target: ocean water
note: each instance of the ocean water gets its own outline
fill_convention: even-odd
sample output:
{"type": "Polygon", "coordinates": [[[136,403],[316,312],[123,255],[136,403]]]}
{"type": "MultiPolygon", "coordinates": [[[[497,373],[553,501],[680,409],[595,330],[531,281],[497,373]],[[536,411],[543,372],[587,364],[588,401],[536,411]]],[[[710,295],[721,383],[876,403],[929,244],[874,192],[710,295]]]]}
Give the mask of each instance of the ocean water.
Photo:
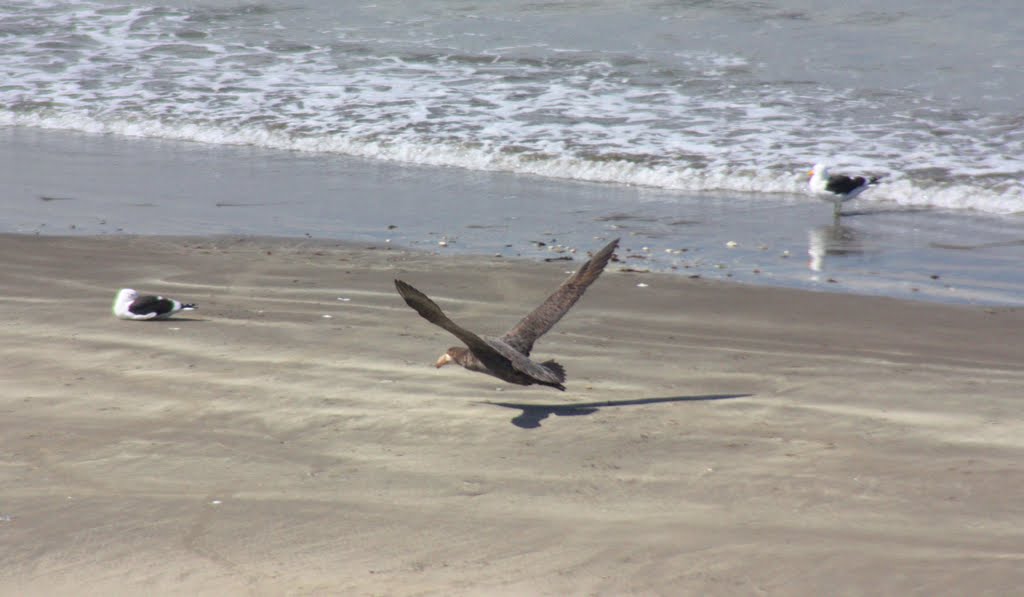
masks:
{"type": "Polygon", "coordinates": [[[424,2],[300,0],[155,2],[8,0],[0,6],[0,124],[330,153],[404,162],[697,192],[805,193],[806,171],[814,162],[827,161],[839,169],[887,175],[886,182],[862,200],[1003,214],[1024,213],[1024,26],[1016,0],[986,2],[897,0],[837,3],[824,0],[575,2],[437,0],[424,2]]]}
{"type": "Polygon", "coordinates": [[[624,236],[626,266],[745,281],[959,302],[1024,305],[1024,45],[1018,2],[863,1],[847,7],[823,0],[574,2],[437,0],[424,2],[302,0],[161,2],[10,0],[0,4],[0,202],[0,230],[33,233],[252,234],[367,240],[458,251],[559,259],[613,236],[624,236]],[[883,182],[848,205],[841,221],[806,189],[809,166],[824,161],[838,171],[884,175],[883,182]]]}

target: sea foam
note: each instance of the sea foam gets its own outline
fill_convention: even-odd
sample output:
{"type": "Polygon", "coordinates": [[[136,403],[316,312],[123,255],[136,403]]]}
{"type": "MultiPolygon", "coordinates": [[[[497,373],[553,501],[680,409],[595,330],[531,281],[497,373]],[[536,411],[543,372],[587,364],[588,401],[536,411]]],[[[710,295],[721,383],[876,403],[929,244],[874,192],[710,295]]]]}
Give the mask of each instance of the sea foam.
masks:
{"type": "Polygon", "coordinates": [[[1024,212],[1024,141],[1018,117],[955,111],[935,101],[898,93],[877,94],[798,81],[760,83],[750,75],[755,66],[743,57],[704,51],[637,56],[532,46],[470,52],[442,43],[394,40],[338,25],[329,43],[309,43],[280,23],[274,11],[123,6],[87,2],[41,4],[17,1],[0,10],[0,25],[13,34],[0,39],[0,67],[12,76],[0,89],[0,124],[339,154],[428,165],[511,172],[556,178],[645,186],[679,191],[807,194],[805,173],[810,164],[827,159],[838,170],[886,175],[885,181],[862,200],[1006,214],[1024,212]]]}

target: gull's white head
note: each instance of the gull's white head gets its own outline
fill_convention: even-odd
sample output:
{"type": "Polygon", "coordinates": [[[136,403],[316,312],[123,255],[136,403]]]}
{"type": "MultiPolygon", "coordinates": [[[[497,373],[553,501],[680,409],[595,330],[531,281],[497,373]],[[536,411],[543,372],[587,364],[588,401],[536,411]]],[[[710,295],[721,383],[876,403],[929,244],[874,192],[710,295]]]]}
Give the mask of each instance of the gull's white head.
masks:
{"type": "Polygon", "coordinates": [[[819,193],[825,192],[829,175],[827,166],[823,163],[817,163],[808,174],[810,178],[809,177],[808,185],[812,192],[819,193]]]}
{"type": "Polygon", "coordinates": [[[137,299],[139,295],[136,290],[128,288],[124,288],[119,290],[115,298],[113,306],[113,311],[114,315],[120,317],[126,315],[128,312],[128,307],[133,301],[137,299]]]}
{"type": "Polygon", "coordinates": [[[115,301],[120,302],[124,302],[129,303],[137,299],[139,295],[137,291],[133,289],[129,288],[123,288],[118,291],[115,301]]]}

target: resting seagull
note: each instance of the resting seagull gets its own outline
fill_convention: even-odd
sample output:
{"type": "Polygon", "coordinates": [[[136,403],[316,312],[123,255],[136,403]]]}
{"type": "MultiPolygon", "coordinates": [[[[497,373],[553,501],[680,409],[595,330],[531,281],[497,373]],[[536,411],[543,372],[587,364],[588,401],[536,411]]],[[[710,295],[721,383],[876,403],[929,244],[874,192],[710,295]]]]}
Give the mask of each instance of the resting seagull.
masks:
{"type": "Polygon", "coordinates": [[[820,195],[822,199],[833,202],[835,215],[839,217],[842,203],[853,199],[872,185],[877,184],[881,177],[866,178],[861,176],[853,177],[842,175],[830,175],[826,165],[820,163],[815,165],[809,173],[810,178],[809,185],[811,191],[820,195]]]}
{"type": "Polygon", "coordinates": [[[450,347],[436,362],[437,368],[453,362],[469,370],[491,375],[510,383],[521,385],[541,384],[564,391],[565,371],[560,364],[552,360],[539,363],[529,358],[534,342],[553,327],[577,301],[602,272],[619,243],[616,238],[586,262],[540,305],[500,338],[482,337],[460,326],[447,317],[431,299],[410,285],[400,280],[395,280],[396,288],[407,304],[428,321],[450,332],[467,346],[450,347]]]}
{"type": "Polygon", "coordinates": [[[195,304],[188,304],[160,296],[140,296],[138,292],[129,288],[118,290],[112,307],[113,313],[118,319],[133,320],[165,319],[178,312],[193,310],[197,308],[195,304]]]}

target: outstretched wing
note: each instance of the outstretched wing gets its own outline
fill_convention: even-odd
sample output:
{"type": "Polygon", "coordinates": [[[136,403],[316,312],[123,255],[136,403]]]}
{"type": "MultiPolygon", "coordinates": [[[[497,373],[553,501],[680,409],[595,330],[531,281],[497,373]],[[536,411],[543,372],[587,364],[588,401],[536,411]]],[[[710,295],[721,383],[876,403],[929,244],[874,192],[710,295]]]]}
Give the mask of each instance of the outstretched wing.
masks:
{"type": "Polygon", "coordinates": [[[420,291],[405,282],[395,279],[396,288],[407,304],[426,320],[442,328],[454,335],[483,360],[488,356],[504,359],[502,355],[476,334],[460,326],[447,317],[436,303],[420,291]]]}
{"type": "Polygon", "coordinates": [[[395,280],[396,288],[407,304],[428,321],[448,331],[460,339],[489,370],[496,372],[510,367],[536,380],[554,384],[561,389],[560,385],[565,379],[564,370],[556,363],[539,364],[532,361],[518,350],[499,339],[486,340],[469,331],[450,320],[430,298],[410,285],[400,280],[395,280]]]}
{"type": "Polygon", "coordinates": [[[578,300],[586,290],[599,276],[604,269],[618,245],[619,239],[615,239],[609,243],[586,262],[540,305],[508,331],[501,339],[503,341],[528,357],[535,341],[553,327],[578,300]]]}

